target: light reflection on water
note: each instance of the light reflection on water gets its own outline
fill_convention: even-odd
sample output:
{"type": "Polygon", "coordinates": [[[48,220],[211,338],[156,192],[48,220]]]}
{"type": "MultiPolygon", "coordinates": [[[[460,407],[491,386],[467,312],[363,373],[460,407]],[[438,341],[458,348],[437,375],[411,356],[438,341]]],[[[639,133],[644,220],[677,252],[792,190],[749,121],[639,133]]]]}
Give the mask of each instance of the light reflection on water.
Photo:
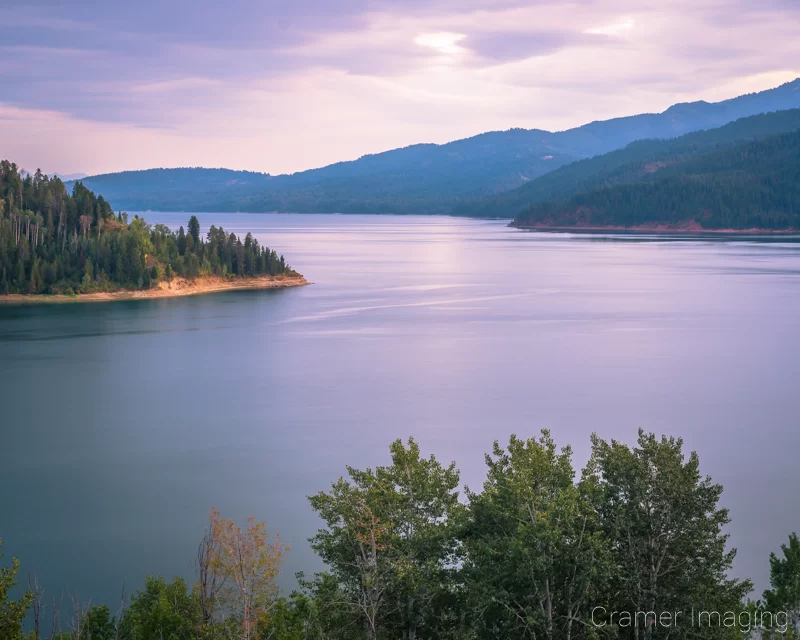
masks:
{"type": "MultiPolygon", "coordinates": [[[[481,486],[484,454],[494,440],[550,428],[558,442],[573,444],[577,465],[586,460],[590,432],[632,442],[638,428],[679,435],[700,452],[703,470],[725,485],[724,501],[731,509],[733,542],[740,548],[736,569],[765,587],[768,554],[798,525],[797,468],[800,353],[800,243],[793,237],[701,239],[532,233],[507,228],[503,222],[439,218],[371,216],[200,214],[201,222],[254,236],[285,255],[315,285],[294,290],[225,293],[202,297],[85,305],[0,307],[0,390],[3,448],[0,469],[0,529],[6,555],[20,555],[24,571],[36,572],[53,593],[66,584],[97,600],[116,598],[122,580],[138,586],[146,572],[192,575],[192,558],[211,505],[239,519],[253,512],[294,546],[286,567],[287,585],[296,570],[314,571],[319,566],[304,541],[318,526],[304,496],[328,486],[346,467],[383,464],[390,440],[411,435],[446,461],[457,460],[467,485],[481,486]]],[[[190,214],[146,214],[147,219],[178,227],[190,214]]]]}

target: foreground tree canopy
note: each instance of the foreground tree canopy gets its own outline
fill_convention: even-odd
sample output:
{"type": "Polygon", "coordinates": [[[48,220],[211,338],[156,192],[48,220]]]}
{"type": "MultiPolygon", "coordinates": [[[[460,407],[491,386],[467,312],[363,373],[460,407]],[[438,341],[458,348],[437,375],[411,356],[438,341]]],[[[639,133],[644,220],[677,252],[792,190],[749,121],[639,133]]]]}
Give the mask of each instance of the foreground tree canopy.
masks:
{"type": "Polygon", "coordinates": [[[56,610],[57,626],[42,626],[43,592],[35,580],[13,600],[11,592],[19,564],[0,570],[0,636],[5,640],[50,637],[62,640],[236,640],[527,640],[796,638],[800,605],[800,544],[795,533],[770,560],[771,586],[760,601],[746,601],[751,583],[728,577],[735,551],[727,548],[728,512],[719,506],[722,487],[700,473],[697,454],[684,454],[682,441],[640,432],[635,446],[593,437],[591,457],[580,474],[575,473],[570,447],[560,448],[547,431],[526,441],[513,435],[505,446],[496,441],[486,460],[486,478],[480,491],[467,490],[460,500],[458,468],[424,456],[414,439],[392,443],[390,465],[363,470],[351,468],[328,489],[308,498],[323,525],[310,542],[328,569],[310,578],[298,574],[299,589],[284,597],[275,584],[287,548],[252,517],[243,529],[213,510],[197,554],[197,582],[191,587],[181,578],[148,577],[144,586],[114,611],[105,606],[89,606],[73,596],[71,614],[56,610]],[[661,612],[684,612],[684,621],[665,624],[661,612]],[[690,621],[691,609],[718,613],[690,621]],[[31,633],[23,634],[23,617],[30,611],[31,633]]]}
{"type": "Polygon", "coordinates": [[[127,289],[147,289],[176,277],[194,278],[207,275],[239,277],[294,275],[282,256],[262,245],[248,233],[243,241],[235,235],[212,225],[205,237],[201,237],[199,220],[191,215],[186,232],[182,226],[177,234],[162,224],[151,226],[136,215],[129,223],[127,213],[115,214],[108,202],[77,182],[70,195],[59,177],[49,178],[38,171],[34,174],[23,174],[14,163],[4,160],[0,164],[0,294],[17,293],[81,293],[127,289]]]}

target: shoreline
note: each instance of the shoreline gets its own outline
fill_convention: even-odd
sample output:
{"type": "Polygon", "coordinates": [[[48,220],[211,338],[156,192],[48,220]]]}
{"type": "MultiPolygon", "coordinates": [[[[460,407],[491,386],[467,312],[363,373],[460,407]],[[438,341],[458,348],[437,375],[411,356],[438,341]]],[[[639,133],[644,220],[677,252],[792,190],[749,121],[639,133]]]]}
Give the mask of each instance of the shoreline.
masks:
{"type": "Polygon", "coordinates": [[[87,302],[109,302],[123,300],[142,300],[180,297],[218,293],[235,290],[250,290],[277,289],[302,286],[311,284],[301,275],[288,277],[284,276],[258,276],[246,278],[225,279],[219,276],[206,276],[193,279],[175,278],[170,282],[159,282],[157,286],[147,290],[122,290],[110,292],[96,292],[71,295],[59,294],[12,294],[0,295],[0,304],[78,303],[87,302]]]}
{"type": "Polygon", "coordinates": [[[604,233],[627,234],[633,235],[642,234],[671,235],[698,236],[777,236],[800,235],[800,230],[794,229],[770,229],[760,228],[738,229],[709,229],[696,225],[680,226],[658,225],[641,225],[630,227],[613,225],[603,226],[564,226],[536,224],[531,225],[516,224],[512,221],[508,226],[513,228],[532,231],[580,233],[587,234],[604,233]]]}

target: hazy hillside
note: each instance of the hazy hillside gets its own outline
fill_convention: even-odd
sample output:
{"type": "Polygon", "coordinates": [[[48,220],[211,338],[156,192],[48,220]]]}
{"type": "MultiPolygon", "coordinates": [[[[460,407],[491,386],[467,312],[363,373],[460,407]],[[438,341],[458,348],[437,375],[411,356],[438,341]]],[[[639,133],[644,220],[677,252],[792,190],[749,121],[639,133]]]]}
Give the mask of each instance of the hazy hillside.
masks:
{"type": "Polygon", "coordinates": [[[580,193],[565,202],[548,202],[534,205],[515,219],[515,226],[585,227],[666,225],[676,227],[685,226],[709,229],[800,229],[800,130],[790,133],[712,151],[679,159],[656,172],[643,174],[635,182],[580,193]]]}
{"type": "Polygon", "coordinates": [[[700,154],[750,141],[800,129],[800,108],[743,118],[716,129],[694,132],[670,140],[644,140],[635,142],[622,149],[567,165],[537,178],[518,188],[478,201],[461,205],[455,212],[460,215],[514,217],[530,206],[549,201],[567,200],[578,193],[637,181],[646,175],[656,173],[669,166],[700,154]]]}
{"type": "Polygon", "coordinates": [[[570,162],[615,150],[644,138],[670,138],[691,131],[719,126],[741,117],[768,111],[800,107],[800,79],[777,88],[717,103],[700,102],[676,105],[659,114],[646,114],[593,123],[562,132],[514,129],[502,132],[491,132],[442,145],[426,144],[415,145],[299,173],[281,176],[216,169],[163,169],[102,175],[83,179],[87,187],[104,194],[107,199],[126,209],[149,209],[207,211],[276,211],[450,213],[459,206],[516,188],[570,162]]]}
{"type": "Polygon", "coordinates": [[[72,173],[68,174],[54,173],[53,172],[52,177],[58,177],[63,182],[76,181],[88,177],[88,174],[82,173],[72,173]]]}
{"type": "MultiPolygon", "coordinates": [[[[247,190],[261,190],[269,188],[270,176],[262,173],[224,169],[196,168],[159,169],[138,170],[90,177],[80,180],[84,185],[93,190],[109,195],[105,197],[119,208],[129,210],[139,210],[158,209],[169,211],[185,210],[190,200],[194,202],[213,201],[223,194],[241,193],[247,190]]],[[[66,183],[70,189],[75,181],[66,183]]]]}
{"type": "Polygon", "coordinates": [[[578,158],[552,148],[542,139],[552,134],[536,131],[512,130],[485,134],[443,145],[419,145],[363,157],[356,161],[338,163],[322,168],[289,175],[273,176],[216,169],[162,169],[101,175],[82,180],[86,185],[103,193],[126,209],[145,209],[215,211],[360,211],[399,212],[414,211],[447,213],[460,197],[478,198],[516,187],[529,179],[578,158]]]}

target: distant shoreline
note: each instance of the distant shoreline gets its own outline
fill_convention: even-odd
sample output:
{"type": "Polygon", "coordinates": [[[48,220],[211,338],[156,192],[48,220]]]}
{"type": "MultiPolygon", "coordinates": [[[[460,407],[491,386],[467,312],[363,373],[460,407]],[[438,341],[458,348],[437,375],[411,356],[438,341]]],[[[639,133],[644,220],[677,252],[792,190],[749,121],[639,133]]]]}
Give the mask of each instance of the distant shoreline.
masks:
{"type": "Polygon", "coordinates": [[[169,282],[163,281],[151,289],[143,290],[122,290],[110,292],[96,292],[71,295],[57,294],[14,294],[0,295],[0,305],[5,304],[67,303],[78,302],[107,302],[123,300],[136,300],[170,298],[217,293],[234,290],[250,290],[275,289],[311,285],[302,275],[290,276],[279,276],[258,276],[243,278],[224,278],[217,276],[206,276],[193,279],[175,278],[169,282]]]}
{"type": "Polygon", "coordinates": [[[773,236],[800,235],[800,229],[783,229],[779,230],[760,228],[738,229],[708,229],[695,224],[683,226],[655,225],[640,225],[629,227],[615,225],[599,226],[565,226],[534,224],[533,225],[519,224],[512,221],[509,226],[517,229],[552,232],[565,232],[591,234],[597,233],[642,234],[652,234],[698,236],[773,236]]]}

